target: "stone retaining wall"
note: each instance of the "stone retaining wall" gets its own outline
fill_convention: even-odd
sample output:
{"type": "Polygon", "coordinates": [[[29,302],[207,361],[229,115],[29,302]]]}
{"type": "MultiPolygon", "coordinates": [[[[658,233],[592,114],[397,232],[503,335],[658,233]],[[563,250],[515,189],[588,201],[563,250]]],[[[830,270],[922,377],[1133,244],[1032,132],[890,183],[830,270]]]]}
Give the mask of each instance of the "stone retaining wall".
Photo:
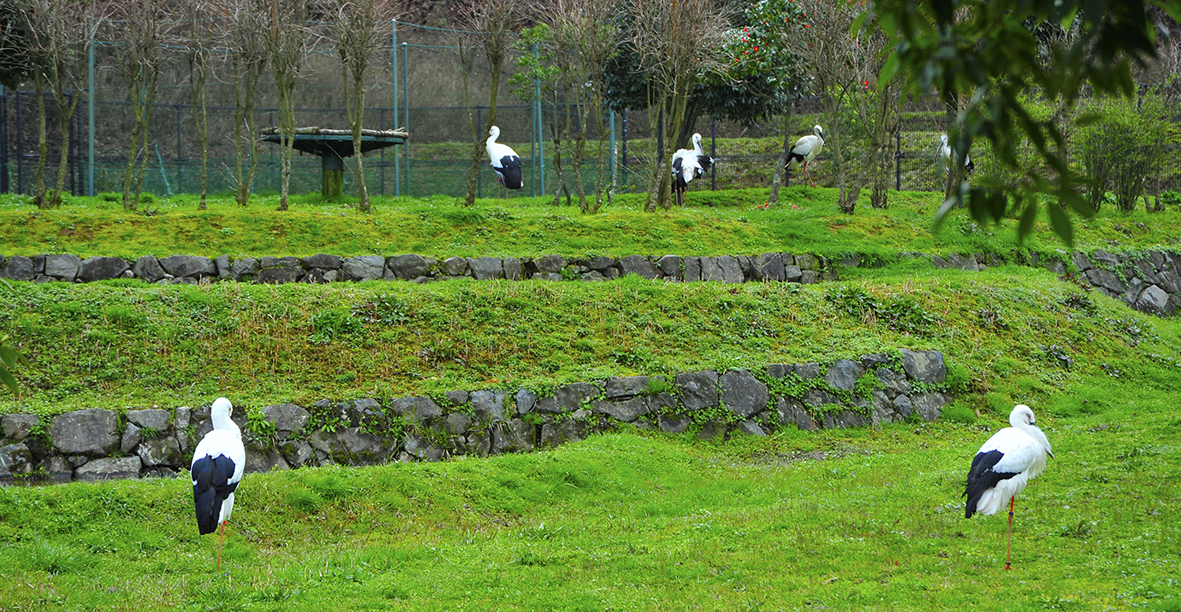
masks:
{"type": "MultiPolygon", "coordinates": [[[[749,256],[682,257],[677,255],[574,258],[552,255],[533,258],[494,257],[434,259],[413,254],[391,256],[369,255],[345,258],[325,253],[307,257],[272,257],[231,259],[227,254],[213,259],[199,256],[177,255],[159,258],[146,254],[133,262],[115,257],[93,257],[83,260],[71,254],[0,257],[0,278],[41,282],[86,282],[119,278],[137,278],[147,282],[165,284],[210,282],[220,280],[266,283],[306,282],[311,283],[397,279],[420,283],[457,278],[524,280],[522,279],[605,281],[629,274],[678,282],[717,281],[726,283],[759,282],[813,283],[838,278],[839,268],[876,265],[876,261],[854,254],[833,262],[821,256],[781,252],[749,256]]],[[[975,271],[1006,264],[1042,266],[1062,275],[1074,270],[1077,281],[1125,302],[1132,308],[1160,316],[1173,316],[1181,304],[1181,254],[1153,251],[1115,255],[1098,249],[1091,254],[1060,252],[1060,258],[1026,258],[1017,253],[995,254],[900,255],[930,259],[935,267],[975,271]]]]}
{"type": "MultiPolygon", "coordinates": [[[[935,420],[951,399],[945,392],[946,367],[941,352],[901,350],[896,355],[878,354],[830,363],[771,364],[757,374],[742,369],[723,372],[709,370],[680,374],[672,378],[636,376],[569,384],[541,394],[522,387],[513,394],[500,390],[450,391],[439,397],[407,397],[382,400],[365,398],[342,402],[323,400],[310,407],[287,403],[260,408],[252,423],[246,406],[235,406],[234,415],[246,442],[248,472],[337,464],[370,465],[396,461],[436,461],[457,456],[483,456],[550,448],[599,432],[627,426],[673,433],[694,432],[702,439],[735,435],[763,436],[788,426],[808,430],[878,425],[913,418],[935,420]]],[[[45,419],[27,413],[0,416],[0,482],[93,480],[158,476],[175,477],[187,470],[195,444],[211,429],[208,405],[192,408],[128,410],[123,414],[101,409],[80,410],[45,419]]]]}
{"type": "Polygon", "coordinates": [[[627,274],[677,281],[719,281],[729,283],[764,281],[814,283],[832,272],[824,258],[806,254],[770,253],[753,256],[683,257],[669,254],[658,258],[635,255],[619,258],[605,257],[568,259],[557,254],[533,258],[493,257],[435,259],[413,254],[391,256],[369,255],[345,258],[324,253],[306,257],[272,257],[231,259],[227,254],[214,259],[180,254],[162,258],[146,255],[132,262],[116,257],[93,257],[83,260],[72,254],[0,257],[0,277],[13,280],[79,282],[135,277],[146,282],[166,284],[208,282],[222,280],[265,283],[400,280],[423,282],[467,277],[479,280],[503,279],[512,280],[536,279],[554,281],[577,279],[588,281],[611,280],[627,274]]]}

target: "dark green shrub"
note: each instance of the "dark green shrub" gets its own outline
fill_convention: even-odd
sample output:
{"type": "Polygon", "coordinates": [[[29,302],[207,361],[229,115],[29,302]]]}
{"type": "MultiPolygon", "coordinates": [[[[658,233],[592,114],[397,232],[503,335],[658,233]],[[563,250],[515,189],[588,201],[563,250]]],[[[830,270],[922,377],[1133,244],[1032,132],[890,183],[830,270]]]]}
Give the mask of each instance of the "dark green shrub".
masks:
{"type": "Polygon", "coordinates": [[[1088,104],[1083,115],[1090,123],[1084,122],[1078,132],[1077,147],[1088,176],[1093,180],[1087,196],[1092,208],[1097,211],[1101,208],[1107,191],[1111,190],[1117,207],[1124,212],[1130,212],[1134,209],[1136,201],[1143,193],[1147,179],[1160,171],[1165,153],[1164,145],[1168,124],[1165,120],[1165,108],[1160,96],[1150,91],[1137,100],[1127,100],[1120,98],[1100,98],[1088,104]]]}

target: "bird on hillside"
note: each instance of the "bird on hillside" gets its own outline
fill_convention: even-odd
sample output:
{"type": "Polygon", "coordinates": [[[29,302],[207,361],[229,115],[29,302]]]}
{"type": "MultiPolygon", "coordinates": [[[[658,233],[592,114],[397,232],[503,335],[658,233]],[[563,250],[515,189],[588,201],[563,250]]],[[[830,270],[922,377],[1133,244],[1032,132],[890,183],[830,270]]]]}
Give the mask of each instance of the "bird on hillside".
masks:
{"type": "MultiPolygon", "coordinates": [[[[946,173],[950,171],[951,157],[952,150],[949,145],[947,133],[940,136],[940,143],[937,152],[941,164],[946,173]]],[[[974,165],[969,156],[965,154],[965,174],[973,171],[974,165]]]]}
{"type": "MultiPolygon", "coordinates": [[[[493,125],[489,131],[489,137],[486,143],[486,148],[490,158],[490,164],[498,177],[499,185],[512,190],[521,189],[522,185],[521,159],[511,147],[496,142],[501,130],[497,126],[493,125]]],[[[499,200],[500,191],[498,187],[497,196],[499,200]]]]}
{"type": "Polygon", "coordinates": [[[818,156],[824,146],[823,131],[821,125],[814,125],[814,134],[801,137],[795,144],[790,151],[785,162],[785,168],[789,175],[792,170],[802,165],[803,170],[811,185],[815,186],[807,171],[808,163],[818,156]]]}
{"type": "Polygon", "coordinates": [[[973,460],[967,477],[964,495],[967,499],[965,516],[970,519],[973,513],[992,515],[1002,508],[1004,500],[1010,500],[1009,527],[1005,569],[1011,569],[1009,556],[1015,496],[1025,488],[1029,481],[1044,471],[1048,457],[1053,457],[1051,446],[1043,432],[1035,424],[1035,416],[1028,406],[1018,404],[1012,410],[1009,420],[1011,426],[1000,430],[986,441],[973,460]]]}
{"type": "Polygon", "coordinates": [[[200,535],[211,533],[221,526],[218,551],[217,570],[220,571],[220,565],[225,526],[230,517],[234,502],[234,494],[242,478],[245,465],[245,451],[238,426],[231,419],[233,407],[230,401],[222,396],[213,403],[210,414],[213,428],[196,447],[191,465],[191,472],[196,515],[200,535]]]}
{"type": "Polygon", "coordinates": [[[675,152],[672,158],[672,171],[674,179],[673,188],[677,205],[683,205],[684,193],[689,182],[704,175],[712,166],[716,160],[706,155],[702,145],[702,137],[698,132],[692,135],[693,150],[681,149],[675,152]]]}

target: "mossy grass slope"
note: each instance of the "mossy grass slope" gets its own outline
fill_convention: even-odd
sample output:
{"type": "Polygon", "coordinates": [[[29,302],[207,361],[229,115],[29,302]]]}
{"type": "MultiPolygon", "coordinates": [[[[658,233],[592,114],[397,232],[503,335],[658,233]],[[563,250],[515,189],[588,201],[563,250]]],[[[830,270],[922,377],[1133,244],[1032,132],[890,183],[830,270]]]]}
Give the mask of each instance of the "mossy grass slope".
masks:
{"type": "MultiPolygon", "coordinates": [[[[86,201],[43,213],[10,198],[0,209],[3,253],[269,255],[419,253],[426,255],[747,254],[769,251],[880,255],[881,268],[840,270],[841,280],[816,285],[668,283],[630,277],[605,283],[470,281],[263,286],[223,283],[203,287],[146,285],[138,281],[0,285],[0,329],[29,360],[17,370],[21,392],[0,400],[0,411],[50,415],[72,409],[199,405],[225,394],[249,411],[276,402],[435,394],[454,389],[545,389],[574,380],[744,367],[761,376],[766,363],[828,361],[907,347],[943,351],[955,398],[941,422],[715,441],[634,431],[607,434],[542,453],[430,464],[308,469],[248,476],[239,492],[226,550],[226,575],[213,572],[216,540],[197,536],[186,478],[0,490],[0,609],[443,610],[763,609],[1181,609],[1181,524],[1173,518],[1181,472],[1181,330],[1176,319],[1150,317],[1040,268],[1008,265],[977,273],[934,269],[927,260],[893,257],[899,252],[1027,251],[1062,256],[1046,228],[1020,246],[1009,223],[984,229],[956,217],[935,237],[927,229],[936,203],[929,195],[899,194],[890,210],[837,214],[831,191],[799,189],[770,210],[757,210],[765,191],[690,194],[697,208],[648,215],[621,200],[601,216],[522,201],[464,209],[449,199],[384,201],[367,217],[343,205],[306,200],[291,214],[274,213],[265,200],[245,212],[221,201],[199,214],[191,201],[156,202],[152,217],[86,201]],[[1018,401],[1033,406],[1056,451],[1048,469],[1017,501],[1013,572],[1003,572],[1005,517],[962,519],[962,480],[971,456],[1018,401]],[[155,223],[156,230],[120,233],[120,226],[155,223]],[[215,228],[202,214],[234,219],[215,228]]],[[[1104,216],[1077,224],[1079,248],[1117,251],[1175,247],[1177,211],[1147,216],[1104,216]]]]}
{"type": "MultiPolygon", "coordinates": [[[[931,221],[940,202],[936,195],[924,192],[892,193],[890,208],[876,211],[865,201],[852,216],[838,212],[834,189],[797,187],[782,190],[780,202],[765,209],[767,189],[689,192],[686,208],[644,213],[642,194],[621,194],[599,215],[582,215],[577,208],[548,206],[549,198],[515,198],[500,204],[486,199],[467,209],[456,198],[375,198],[372,214],[362,214],[348,201],[327,201],[317,196],[295,197],[292,211],[276,213],[274,197],[256,197],[247,209],[226,198],[212,198],[207,210],[199,211],[191,195],[145,204],[139,213],[123,211],[120,203],[99,198],[73,198],[61,209],[41,211],[20,196],[0,196],[0,244],[5,254],[72,253],[80,257],[111,255],[133,259],[142,255],[304,256],[322,252],[344,256],[413,253],[440,258],[455,256],[536,256],[555,253],[567,256],[648,254],[711,255],[784,251],[837,257],[854,252],[893,259],[898,253],[1007,252],[1016,250],[1060,257],[1061,242],[1043,222],[1023,244],[1017,243],[1015,220],[985,227],[971,220],[966,211],[955,213],[938,234],[931,234],[931,221]]],[[[1077,248],[1087,252],[1097,249],[1117,251],[1181,247],[1181,214],[1172,209],[1158,214],[1105,212],[1076,224],[1077,248]]]]}
{"type": "Polygon", "coordinates": [[[1081,377],[1102,373],[1140,380],[1176,370],[1181,360],[1178,323],[1130,311],[1118,302],[1063,281],[1041,269],[1012,266],[975,273],[935,269],[926,263],[889,273],[877,269],[857,279],[804,286],[778,283],[729,286],[713,283],[676,284],[630,277],[606,283],[460,280],[423,285],[402,282],[335,285],[260,285],[223,283],[206,286],[148,286],[133,280],[89,284],[19,283],[0,293],[1,322],[29,363],[17,371],[21,390],[0,400],[0,410],[50,414],[73,409],[199,405],[218,395],[231,395],[240,406],[294,401],[306,405],[321,399],[384,398],[486,388],[546,390],[559,383],[638,374],[670,376],[691,370],[744,368],[759,372],[769,363],[829,362],[906,347],[941,350],[960,375],[965,400],[975,408],[990,391],[1044,401],[1081,377]]]}

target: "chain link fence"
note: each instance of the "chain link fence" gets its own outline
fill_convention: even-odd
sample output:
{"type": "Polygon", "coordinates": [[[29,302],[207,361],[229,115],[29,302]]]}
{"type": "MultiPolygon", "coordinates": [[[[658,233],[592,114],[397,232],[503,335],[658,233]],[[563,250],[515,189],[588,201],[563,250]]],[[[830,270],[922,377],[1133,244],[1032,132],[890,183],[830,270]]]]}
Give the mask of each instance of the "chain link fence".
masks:
{"type": "MultiPolygon", "coordinates": [[[[457,51],[457,31],[398,23],[366,77],[366,129],[407,128],[409,143],[366,155],[366,179],[371,195],[464,196],[473,148],[480,150],[479,197],[493,197],[497,185],[482,146],[491,82],[488,67],[476,59],[465,70],[457,51]]],[[[91,74],[93,98],[84,93],[70,127],[66,188],[75,195],[120,192],[130,152],[133,116],[126,89],[113,68],[120,45],[108,42],[96,46],[91,74]]],[[[165,49],[167,60],[150,120],[144,189],[159,196],[198,192],[201,157],[186,64],[177,50],[165,49]]],[[[769,186],[776,164],[782,163],[783,118],[776,118],[751,126],[702,118],[695,127],[703,136],[707,152],[720,160],[709,177],[691,190],[769,186]]],[[[524,100],[509,88],[504,74],[495,119],[501,130],[500,142],[513,147],[522,158],[525,187],[511,196],[553,196],[560,186],[555,164],[552,125],[564,119],[565,110],[524,100]]],[[[906,102],[900,116],[891,186],[907,190],[941,190],[944,175],[935,153],[947,115],[934,97],[906,102]]],[[[0,90],[0,192],[31,193],[38,156],[38,110],[34,92],[0,90]]],[[[227,195],[236,188],[234,132],[235,84],[223,51],[207,84],[208,140],[208,191],[227,195]]],[[[632,110],[608,113],[606,171],[619,192],[643,189],[655,144],[648,112],[632,110]]],[[[313,48],[296,92],[297,125],[348,129],[339,56],[333,48],[313,48]]],[[[278,146],[262,143],[253,186],[254,193],[278,193],[280,182],[278,146]]],[[[320,159],[300,153],[293,158],[292,193],[316,193],[321,187],[320,159]]],[[[277,97],[269,72],[263,72],[253,113],[256,128],[278,125],[277,97]]],[[[807,99],[798,104],[788,126],[793,141],[821,121],[819,99],[807,99]]],[[[1148,191],[1181,190],[1181,146],[1170,144],[1165,169],[1148,191]]],[[[55,181],[60,151],[56,105],[47,97],[48,147],[47,182],[55,181]]],[[[597,167],[598,132],[589,130],[582,177],[586,192],[593,193],[597,167]]],[[[833,185],[833,166],[828,148],[808,169],[818,185],[833,185]]],[[[979,172],[991,162],[983,144],[971,153],[979,172]]],[[[352,166],[346,161],[345,192],[354,193],[352,166]]],[[[565,182],[574,194],[569,168],[570,150],[564,150],[565,182]]],[[[516,58],[509,58],[505,72],[511,72],[516,58]]]]}

